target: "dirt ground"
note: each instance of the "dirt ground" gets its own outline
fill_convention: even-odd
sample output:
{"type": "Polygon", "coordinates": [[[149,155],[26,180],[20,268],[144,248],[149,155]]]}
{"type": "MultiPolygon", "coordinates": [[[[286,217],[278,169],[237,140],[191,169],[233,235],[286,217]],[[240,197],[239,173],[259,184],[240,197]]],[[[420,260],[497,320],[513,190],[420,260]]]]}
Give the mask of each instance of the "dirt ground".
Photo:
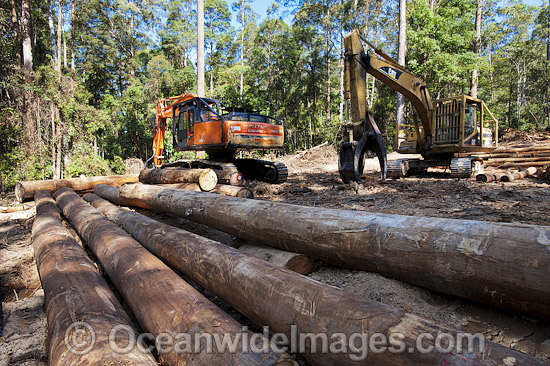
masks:
{"type": "MultiPolygon", "coordinates": [[[[340,180],[337,169],[337,153],[331,145],[278,159],[288,164],[290,174],[287,182],[278,186],[255,182],[248,183],[258,199],[292,203],[302,205],[409,215],[442,217],[489,221],[546,225],[550,217],[550,192],[548,183],[533,178],[507,183],[480,183],[472,179],[453,179],[443,170],[430,172],[423,177],[409,177],[397,180],[380,181],[377,160],[367,159],[363,184],[344,185],[340,180]]],[[[373,273],[337,268],[314,260],[315,270],[310,277],[321,282],[388,304],[401,307],[406,311],[469,332],[481,332],[490,340],[545,359],[550,361],[550,321],[533,318],[449,296],[439,294],[373,273]]],[[[43,293],[34,261],[30,236],[34,212],[30,202],[27,210],[0,215],[0,296],[3,314],[0,318],[0,365],[44,365],[46,360],[45,341],[46,323],[43,305],[43,293]]],[[[157,213],[146,213],[157,219],[227,244],[235,238],[225,233],[169,215],[157,213]]],[[[219,305],[243,323],[250,323],[225,303],[204,291],[219,305]]],[[[13,197],[4,195],[1,206],[15,205],[13,197]]],[[[390,154],[389,159],[397,158],[396,154],[390,154]]]]}

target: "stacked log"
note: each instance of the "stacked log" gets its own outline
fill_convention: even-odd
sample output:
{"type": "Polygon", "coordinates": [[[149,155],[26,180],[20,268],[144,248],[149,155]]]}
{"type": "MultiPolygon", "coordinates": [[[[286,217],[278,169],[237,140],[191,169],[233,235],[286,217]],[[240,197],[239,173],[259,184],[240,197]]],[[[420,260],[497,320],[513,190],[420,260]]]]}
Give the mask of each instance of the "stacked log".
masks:
{"type": "Polygon", "coordinates": [[[505,175],[501,177],[501,181],[504,182],[509,182],[522,179],[528,176],[536,174],[537,170],[537,168],[533,167],[529,167],[529,168],[519,171],[520,172],[505,174],[505,175]]]}
{"type": "Polygon", "coordinates": [[[148,169],[142,170],[139,176],[139,181],[143,183],[152,184],[163,184],[186,183],[196,183],[204,191],[210,191],[214,189],[218,182],[217,174],[211,169],[192,169],[170,168],[164,168],[162,169],[148,169]]]}
{"type": "Polygon", "coordinates": [[[243,330],[242,326],[207,299],[119,227],[107,219],[70,189],[65,188],[55,192],[55,198],[62,211],[99,260],[102,266],[121,294],[144,329],[156,336],[167,333],[171,335],[186,334],[191,336],[191,346],[189,350],[178,350],[174,345],[159,351],[161,360],[164,364],[171,365],[193,364],[198,365],[226,365],[230,364],[249,365],[296,365],[286,354],[276,354],[268,348],[268,352],[256,351],[262,349],[263,341],[257,337],[254,343],[250,337],[254,334],[243,330]],[[197,336],[208,334],[213,338],[225,335],[238,340],[235,352],[227,352],[227,350],[211,349],[203,344],[197,343],[197,336]],[[243,333],[251,340],[250,344],[244,344],[243,333]]]}
{"type": "Polygon", "coordinates": [[[303,356],[313,365],[355,365],[361,363],[372,365],[498,365],[513,360],[518,364],[544,364],[535,358],[487,341],[485,352],[480,354],[477,347],[468,351],[461,340],[444,352],[409,352],[418,347],[417,336],[424,335],[423,346],[432,347],[439,334],[446,334],[459,340],[459,331],[407,313],[402,310],[326,285],[241,252],[228,246],[159,222],[134,212],[118,208],[90,193],[84,197],[109,218],[122,227],[152,252],[199,284],[223,299],[259,325],[269,325],[271,331],[284,334],[287,339],[292,339],[293,329],[296,333],[322,336],[316,340],[303,341],[303,356]],[[344,352],[320,352],[323,334],[332,342],[339,340],[346,345],[348,339],[351,344],[353,335],[373,336],[377,334],[391,340],[393,335],[398,334],[397,344],[401,345],[401,352],[392,352],[388,346],[385,352],[367,352],[367,340],[360,346],[355,343],[356,351],[363,352],[364,359],[343,345],[344,352]]]}
{"type": "MultiPolygon", "coordinates": [[[[41,190],[35,193],[36,215],[32,230],[33,247],[37,265],[45,295],[45,304],[48,326],[48,340],[47,347],[49,365],[124,365],[128,364],[153,366],[157,364],[149,350],[140,351],[135,347],[125,354],[117,353],[109,344],[109,336],[113,328],[121,326],[133,331],[131,321],[114,294],[85,252],[62,224],[60,215],[56,204],[47,191],[41,190]]],[[[115,339],[118,345],[127,344],[129,340],[127,333],[118,332],[115,339]]]]}
{"type": "Polygon", "coordinates": [[[67,187],[79,193],[91,192],[96,184],[106,184],[114,187],[118,187],[127,183],[134,183],[139,182],[137,175],[119,175],[117,176],[106,176],[84,177],[69,179],[58,179],[34,181],[22,181],[17,183],[15,187],[15,194],[19,202],[33,199],[36,192],[40,190],[44,190],[52,194],[56,191],[64,187],[67,187]]]}
{"type": "Polygon", "coordinates": [[[484,164],[485,166],[496,167],[503,169],[505,169],[517,167],[542,166],[550,164],[550,145],[544,145],[540,146],[516,147],[499,148],[490,153],[479,156],[485,159],[484,164]]]}
{"type": "MultiPolygon", "coordinates": [[[[433,290],[544,317],[550,317],[550,288],[547,284],[550,273],[550,227],[427,217],[420,217],[308,207],[274,202],[251,200],[137,184],[120,187],[120,197],[132,201],[136,206],[167,212],[210,226],[239,238],[285,250],[301,253],[332,264],[353,269],[375,272],[433,290]]],[[[99,185],[93,193],[107,197],[99,185]]]]}

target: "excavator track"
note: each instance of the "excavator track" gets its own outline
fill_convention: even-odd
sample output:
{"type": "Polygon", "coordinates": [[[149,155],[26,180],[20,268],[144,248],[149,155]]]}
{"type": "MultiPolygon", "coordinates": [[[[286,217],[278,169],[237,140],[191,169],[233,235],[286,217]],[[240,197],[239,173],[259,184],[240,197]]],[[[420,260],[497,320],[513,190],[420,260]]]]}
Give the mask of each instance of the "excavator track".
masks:
{"type": "Polygon", "coordinates": [[[397,160],[391,160],[387,162],[387,177],[390,178],[400,178],[405,177],[408,171],[408,159],[399,159],[397,160]]]}
{"type": "Polygon", "coordinates": [[[469,178],[483,172],[483,167],[482,162],[478,160],[474,157],[466,157],[462,158],[453,158],[450,165],[451,173],[451,177],[456,178],[469,178]]]}
{"type": "Polygon", "coordinates": [[[285,164],[275,162],[256,159],[236,159],[231,162],[237,167],[238,171],[242,173],[246,179],[254,179],[276,184],[280,184],[285,182],[288,176],[288,170],[285,164]]]}
{"type": "Polygon", "coordinates": [[[232,159],[228,161],[224,161],[203,159],[196,159],[194,160],[179,160],[173,163],[165,164],[161,168],[170,167],[199,168],[206,168],[215,169],[233,172],[239,172],[243,175],[245,179],[256,180],[261,180],[269,183],[276,184],[284,183],[288,176],[288,170],[285,164],[281,163],[256,159],[232,159]]]}

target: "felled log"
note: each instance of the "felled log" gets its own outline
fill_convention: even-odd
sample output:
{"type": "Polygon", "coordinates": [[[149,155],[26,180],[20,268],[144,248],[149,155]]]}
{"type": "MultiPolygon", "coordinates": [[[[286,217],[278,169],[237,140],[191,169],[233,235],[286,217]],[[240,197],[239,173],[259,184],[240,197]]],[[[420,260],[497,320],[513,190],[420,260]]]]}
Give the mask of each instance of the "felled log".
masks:
{"type": "MultiPolygon", "coordinates": [[[[497,306],[550,318],[550,288],[547,284],[550,273],[550,227],[440,218],[397,215],[359,211],[329,209],[255,200],[249,200],[136,184],[120,187],[120,197],[132,200],[137,206],[171,213],[212,227],[243,239],[281,249],[305,254],[310,257],[343,267],[375,272],[436,291],[467,298],[497,306]]],[[[101,190],[96,189],[94,193],[101,195],[101,190]]]]}
{"type": "Polygon", "coordinates": [[[312,262],[308,257],[302,254],[285,251],[277,249],[250,244],[244,244],[237,249],[240,251],[255,256],[279,267],[288,269],[294,272],[304,275],[311,273],[314,269],[312,262]]]}
{"type": "MultiPolygon", "coordinates": [[[[149,350],[142,352],[135,348],[124,354],[118,353],[110,346],[109,335],[113,328],[120,325],[133,330],[130,319],[107,284],[85,252],[62,224],[60,215],[56,204],[47,191],[41,190],[35,193],[36,213],[32,230],[34,253],[45,297],[45,304],[48,326],[48,337],[47,348],[49,365],[121,365],[125,364],[140,365],[158,365],[149,350]],[[67,339],[77,342],[69,344],[75,347],[70,349],[66,341],[66,335],[70,335],[67,339]],[[91,327],[93,334],[84,325],[78,326],[77,321],[85,323],[91,327]],[[85,336],[78,339],[78,331],[86,331],[85,336]]],[[[118,332],[115,339],[121,346],[128,343],[128,333],[118,332]]]]}
{"type": "Polygon", "coordinates": [[[416,348],[418,335],[423,334],[425,347],[433,346],[438,334],[445,333],[457,340],[459,331],[407,313],[402,310],[326,285],[241,252],[230,247],[175,227],[160,223],[143,215],[118,208],[95,195],[89,194],[84,197],[109,218],[126,230],[152,252],[193,280],[230,304],[258,325],[268,325],[272,332],[282,333],[291,340],[294,326],[295,332],[302,334],[325,335],[332,342],[338,339],[350,340],[355,336],[380,334],[391,340],[391,334],[403,336],[397,343],[402,345],[402,352],[370,352],[372,348],[367,352],[368,339],[360,346],[355,344],[357,352],[320,352],[321,340],[317,340],[317,352],[313,352],[313,340],[304,341],[303,355],[310,364],[319,365],[439,365],[490,365],[505,364],[504,360],[514,359],[517,364],[543,364],[543,362],[508,348],[486,341],[485,353],[479,353],[477,347],[470,351],[457,351],[457,343],[445,352],[406,352],[416,348]],[[354,359],[358,351],[363,353],[364,358],[354,359]]]}
{"type": "Polygon", "coordinates": [[[497,182],[507,173],[489,173],[485,172],[487,173],[481,173],[476,176],[476,180],[482,182],[486,183],[488,182],[497,181],[497,182]]]}
{"type": "MultiPolygon", "coordinates": [[[[234,186],[225,184],[217,184],[211,192],[222,194],[228,196],[246,198],[254,198],[253,193],[250,189],[243,187],[234,186]]],[[[163,184],[159,186],[170,188],[181,189],[192,191],[201,192],[200,186],[195,183],[178,183],[174,184],[163,184]]]]}
{"type": "Polygon", "coordinates": [[[245,183],[243,175],[239,172],[235,172],[224,170],[216,169],[213,171],[217,174],[218,182],[222,184],[226,184],[234,186],[241,186],[245,183]]]}
{"type": "Polygon", "coordinates": [[[256,352],[240,338],[236,352],[210,352],[207,347],[198,345],[194,340],[197,334],[209,334],[213,337],[227,335],[234,339],[238,334],[250,336],[254,334],[243,330],[240,324],[217,307],[126,233],[125,231],[107,219],[70,189],[65,188],[55,192],[55,198],[62,211],[94,253],[144,329],[156,336],[162,333],[177,334],[186,333],[191,336],[192,347],[187,351],[178,352],[173,346],[160,354],[161,361],[168,365],[225,365],[229,364],[250,365],[272,365],[276,364],[295,365],[291,358],[285,364],[286,354],[278,355],[272,352],[264,353],[256,352]]]}
{"type": "Polygon", "coordinates": [[[530,175],[532,175],[536,174],[537,170],[537,168],[533,167],[529,167],[529,168],[519,171],[520,172],[506,174],[501,177],[501,181],[504,182],[509,182],[522,179],[530,175]]]}
{"type": "Polygon", "coordinates": [[[139,181],[137,175],[119,175],[117,176],[106,176],[86,177],[67,179],[58,179],[34,181],[21,181],[16,184],[15,189],[15,194],[19,202],[33,199],[36,192],[40,190],[45,190],[52,194],[60,188],[67,187],[79,193],[91,192],[96,184],[106,184],[111,186],[118,187],[127,183],[135,183],[139,181]]]}
{"type": "Polygon", "coordinates": [[[162,184],[185,183],[197,183],[203,191],[210,191],[215,188],[218,181],[216,173],[211,169],[193,169],[171,168],[165,168],[161,169],[148,169],[142,170],[139,176],[139,181],[143,183],[152,184],[162,184]]]}

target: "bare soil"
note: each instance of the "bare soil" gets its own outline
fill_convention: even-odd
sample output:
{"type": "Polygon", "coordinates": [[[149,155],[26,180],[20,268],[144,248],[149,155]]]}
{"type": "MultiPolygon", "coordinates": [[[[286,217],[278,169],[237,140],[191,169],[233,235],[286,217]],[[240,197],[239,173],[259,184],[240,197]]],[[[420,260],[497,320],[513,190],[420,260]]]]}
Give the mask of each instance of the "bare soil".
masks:
{"type": "MultiPolygon", "coordinates": [[[[549,184],[532,177],[509,183],[480,183],[472,179],[453,179],[444,170],[435,170],[422,177],[409,177],[397,180],[380,181],[377,159],[367,159],[362,184],[343,185],[338,175],[336,150],[330,145],[278,159],[288,165],[290,174],[287,182],[279,185],[271,185],[259,182],[248,182],[257,199],[313,206],[408,215],[442,217],[489,221],[546,225],[550,218],[550,193],[549,184]]],[[[436,293],[373,273],[337,268],[315,260],[315,270],[310,277],[321,282],[388,304],[400,307],[407,311],[468,332],[481,332],[490,340],[545,359],[550,361],[550,322],[436,293]]],[[[46,321],[43,306],[43,297],[32,249],[31,230],[34,213],[31,203],[29,209],[11,213],[0,213],[0,299],[2,303],[2,315],[0,319],[0,365],[43,365],[46,361],[45,341],[46,333],[46,321]]],[[[236,238],[219,231],[169,215],[149,212],[149,216],[227,244],[236,238]]],[[[220,306],[246,325],[247,320],[222,301],[203,291],[220,306]]],[[[16,206],[14,195],[3,195],[0,206],[16,206]]],[[[393,152],[388,159],[398,158],[393,152]]]]}

